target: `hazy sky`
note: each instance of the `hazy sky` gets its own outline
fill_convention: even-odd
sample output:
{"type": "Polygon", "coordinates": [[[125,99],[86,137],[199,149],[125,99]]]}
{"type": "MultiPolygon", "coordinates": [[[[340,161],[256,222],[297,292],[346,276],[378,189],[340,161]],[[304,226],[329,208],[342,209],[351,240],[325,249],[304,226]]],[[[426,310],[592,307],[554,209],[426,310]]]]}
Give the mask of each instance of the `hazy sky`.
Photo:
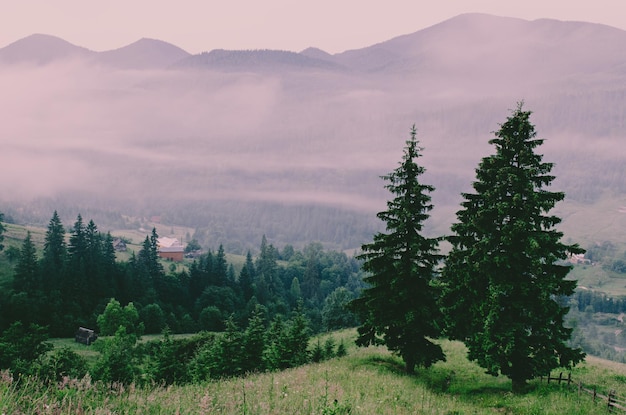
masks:
{"type": "Polygon", "coordinates": [[[577,20],[606,24],[626,30],[626,14],[623,10],[625,0],[527,0],[523,1],[501,0],[392,0],[386,1],[374,0],[237,0],[225,1],[203,0],[110,0],[104,1],[76,0],[12,0],[0,2],[0,48],[33,33],[55,35],[75,44],[99,51],[122,47],[143,37],[160,39],[174,44],[194,54],[218,48],[231,49],[280,49],[298,51],[310,46],[318,47],[332,53],[363,47],[400,35],[414,32],[462,13],[475,12],[528,19],[551,18],[562,20],[577,20]]]}

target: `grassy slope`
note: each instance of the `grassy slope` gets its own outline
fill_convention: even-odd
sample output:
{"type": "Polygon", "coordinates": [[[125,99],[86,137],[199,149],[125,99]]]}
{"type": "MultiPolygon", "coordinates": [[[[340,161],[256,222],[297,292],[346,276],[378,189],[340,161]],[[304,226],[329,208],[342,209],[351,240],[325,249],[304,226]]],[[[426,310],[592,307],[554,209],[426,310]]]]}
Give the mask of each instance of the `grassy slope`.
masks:
{"type": "Polygon", "coordinates": [[[565,233],[565,238],[577,243],[584,247],[610,240],[618,246],[620,252],[626,251],[626,242],[622,236],[626,231],[626,197],[605,195],[593,203],[578,203],[566,200],[558,204],[552,213],[562,218],[562,224],[559,228],[565,233]]]}
{"type": "MultiPolygon", "coordinates": [[[[19,390],[0,379],[0,413],[13,413],[21,410],[27,413],[66,413],[107,414],[111,413],[252,414],[445,414],[590,414],[605,410],[601,403],[594,404],[589,395],[578,396],[576,388],[542,383],[538,380],[530,382],[530,392],[524,395],[510,394],[510,380],[501,377],[495,378],[484,374],[482,369],[466,360],[464,346],[457,342],[442,342],[449,361],[438,363],[429,369],[421,369],[414,377],[403,374],[401,362],[382,348],[372,347],[360,350],[353,346],[354,329],[332,334],[338,342],[341,337],[349,347],[349,356],[276,373],[257,374],[241,379],[235,379],[196,385],[119,389],[99,391],[86,381],[60,390],[56,386],[47,390],[19,390]]],[[[626,397],[626,366],[593,358],[572,371],[574,379],[596,386],[600,392],[615,388],[618,394],[626,397]]]]}
{"type": "MultiPolygon", "coordinates": [[[[21,249],[23,242],[29,230],[31,233],[32,241],[40,252],[43,246],[45,235],[45,229],[30,227],[26,227],[18,225],[3,223],[6,229],[3,243],[5,247],[5,250],[11,247],[21,249]]],[[[16,266],[17,261],[9,261],[4,252],[0,252],[0,288],[8,285],[12,280],[15,264],[16,266]]]]}

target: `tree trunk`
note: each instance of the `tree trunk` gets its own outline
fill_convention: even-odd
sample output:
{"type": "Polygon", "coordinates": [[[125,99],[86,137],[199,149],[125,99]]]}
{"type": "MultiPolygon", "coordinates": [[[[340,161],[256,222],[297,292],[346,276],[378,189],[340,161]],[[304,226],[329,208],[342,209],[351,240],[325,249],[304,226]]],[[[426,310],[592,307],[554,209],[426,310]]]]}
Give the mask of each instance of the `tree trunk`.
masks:
{"type": "Polygon", "coordinates": [[[415,372],[416,361],[414,357],[410,356],[406,356],[404,357],[405,363],[405,370],[407,374],[414,374],[415,372]]]}
{"type": "Polygon", "coordinates": [[[512,392],[516,394],[524,393],[526,389],[527,383],[526,385],[526,380],[522,379],[512,379],[512,392]]]}

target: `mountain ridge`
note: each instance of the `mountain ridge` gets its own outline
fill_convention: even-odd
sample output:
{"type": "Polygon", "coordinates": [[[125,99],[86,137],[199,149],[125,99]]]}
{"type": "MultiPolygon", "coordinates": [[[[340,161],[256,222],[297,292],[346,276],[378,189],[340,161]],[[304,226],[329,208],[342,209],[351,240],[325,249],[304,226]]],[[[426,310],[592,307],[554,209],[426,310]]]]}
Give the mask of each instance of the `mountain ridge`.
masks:
{"type": "Polygon", "coordinates": [[[228,69],[271,69],[272,61],[279,67],[326,69],[350,68],[354,70],[368,72],[413,70],[420,67],[424,61],[431,62],[435,65],[442,65],[437,60],[451,48],[456,46],[456,65],[473,65],[477,57],[488,58],[490,48],[500,47],[503,38],[510,41],[510,47],[538,47],[531,60],[541,61],[555,53],[562,55],[566,52],[570,55],[570,59],[554,71],[560,72],[574,66],[593,67],[596,59],[613,55],[616,66],[626,61],[626,31],[611,26],[595,23],[549,19],[524,20],[520,18],[496,16],[482,13],[464,13],[411,33],[397,36],[372,45],[331,54],[312,46],[299,52],[266,49],[253,51],[216,49],[198,54],[191,54],[177,46],[162,40],[144,38],[120,48],[98,52],[72,44],[56,36],[36,34],[18,40],[0,49],[0,63],[8,64],[30,62],[45,64],[69,58],[91,58],[96,62],[116,67],[135,69],[177,67],[202,67],[228,69]],[[585,59],[576,59],[577,48],[585,48],[585,59]]]}

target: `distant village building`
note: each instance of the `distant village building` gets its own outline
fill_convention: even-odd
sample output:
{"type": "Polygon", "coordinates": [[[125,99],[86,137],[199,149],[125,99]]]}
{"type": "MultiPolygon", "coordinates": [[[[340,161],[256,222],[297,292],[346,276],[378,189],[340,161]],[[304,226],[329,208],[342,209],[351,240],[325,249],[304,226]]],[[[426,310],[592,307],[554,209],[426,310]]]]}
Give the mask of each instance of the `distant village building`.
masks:
{"type": "Polygon", "coordinates": [[[113,246],[116,252],[124,252],[128,249],[124,240],[120,238],[115,238],[113,241],[113,246]]]}
{"type": "Polygon", "coordinates": [[[159,256],[166,259],[174,261],[183,261],[184,253],[184,248],[181,242],[175,238],[161,237],[157,239],[158,250],[159,256]]]}
{"type": "Polygon", "coordinates": [[[591,260],[588,259],[584,257],[584,254],[572,254],[570,257],[570,262],[574,264],[591,264],[591,260]]]}
{"type": "Polygon", "coordinates": [[[79,327],[75,334],[75,342],[81,343],[87,345],[91,345],[98,337],[94,330],[82,327],[79,327]]]}

